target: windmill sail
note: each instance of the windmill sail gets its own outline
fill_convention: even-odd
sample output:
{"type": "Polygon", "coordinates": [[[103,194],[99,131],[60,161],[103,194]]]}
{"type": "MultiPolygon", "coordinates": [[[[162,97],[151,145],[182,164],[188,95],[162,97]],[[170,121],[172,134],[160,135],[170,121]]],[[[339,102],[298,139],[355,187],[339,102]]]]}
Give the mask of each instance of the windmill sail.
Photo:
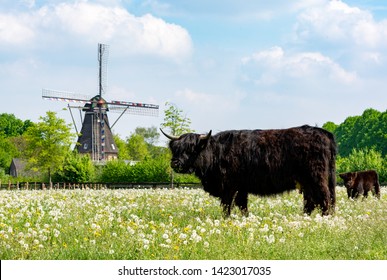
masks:
{"type": "Polygon", "coordinates": [[[72,102],[79,103],[84,103],[88,102],[91,98],[91,97],[86,95],[78,94],[71,92],[54,90],[50,89],[42,89],[42,98],[46,100],[61,101],[67,102],[68,103],[72,102]]]}

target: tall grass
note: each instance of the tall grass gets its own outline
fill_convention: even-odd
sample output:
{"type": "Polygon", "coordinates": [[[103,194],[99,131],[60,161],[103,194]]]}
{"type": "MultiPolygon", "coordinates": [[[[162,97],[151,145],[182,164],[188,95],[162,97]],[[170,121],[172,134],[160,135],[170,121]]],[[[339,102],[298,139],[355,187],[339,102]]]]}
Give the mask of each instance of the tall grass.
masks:
{"type": "Polygon", "coordinates": [[[382,188],[382,199],[378,200],[372,197],[356,201],[347,199],[345,189],[337,187],[337,205],[335,215],[322,217],[317,210],[310,216],[302,215],[302,196],[295,191],[272,197],[261,197],[251,196],[249,201],[250,215],[243,218],[236,209],[230,218],[224,220],[218,200],[199,189],[111,190],[57,190],[39,191],[29,190],[0,192],[0,259],[130,259],[152,260],[159,259],[348,259],[387,259],[387,201],[386,190],[382,188]]]}

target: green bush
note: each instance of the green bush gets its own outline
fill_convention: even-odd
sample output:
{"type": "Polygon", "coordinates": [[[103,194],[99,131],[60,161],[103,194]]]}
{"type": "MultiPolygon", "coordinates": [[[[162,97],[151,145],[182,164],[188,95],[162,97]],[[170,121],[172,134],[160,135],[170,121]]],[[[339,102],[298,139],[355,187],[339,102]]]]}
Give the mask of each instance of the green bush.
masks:
{"type": "Polygon", "coordinates": [[[98,181],[105,182],[123,182],[124,178],[127,174],[127,165],[125,161],[121,160],[116,160],[112,161],[109,161],[106,165],[101,167],[100,175],[98,179],[98,181]]]}
{"type": "Polygon", "coordinates": [[[109,162],[102,169],[99,181],[102,182],[121,183],[126,182],[136,183],[153,182],[171,182],[172,178],[174,183],[200,183],[196,176],[187,174],[182,174],[172,173],[172,169],[170,167],[170,163],[169,159],[165,157],[153,158],[148,157],[142,161],[132,164],[122,160],[118,160],[109,162]]]}
{"type": "Polygon", "coordinates": [[[169,178],[170,171],[169,164],[166,160],[160,159],[147,158],[142,161],[138,162],[134,164],[130,164],[124,161],[120,160],[112,161],[107,163],[103,168],[101,176],[99,181],[106,182],[111,182],[115,183],[122,182],[168,182],[169,178]]]}
{"type": "Polygon", "coordinates": [[[6,174],[5,173],[4,169],[0,168],[0,180],[3,185],[4,183],[8,182],[10,176],[6,174]]]}
{"type": "Polygon", "coordinates": [[[200,184],[201,183],[200,179],[193,174],[184,174],[174,173],[173,175],[173,179],[174,183],[196,183],[200,184]]]}
{"type": "Polygon", "coordinates": [[[93,163],[88,155],[81,155],[77,153],[69,153],[66,157],[63,164],[59,169],[53,176],[53,181],[60,182],[66,182],[75,183],[73,182],[82,183],[89,182],[93,181],[95,175],[95,171],[93,163]]]}
{"type": "MultiPolygon", "coordinates": [[[[364,149],[353,149],[348,157],[337,157],[336,163],[337,173],[351,172],[364,170],[368,170],[372,169],[377,171],[379,175],[379,182],[387,182],[387,158],[383,157],[381,153],[373,149],[366,148],[364,149]]],[[[340,183],[343,181],[338,176],[338,182],[340,183]]]]}

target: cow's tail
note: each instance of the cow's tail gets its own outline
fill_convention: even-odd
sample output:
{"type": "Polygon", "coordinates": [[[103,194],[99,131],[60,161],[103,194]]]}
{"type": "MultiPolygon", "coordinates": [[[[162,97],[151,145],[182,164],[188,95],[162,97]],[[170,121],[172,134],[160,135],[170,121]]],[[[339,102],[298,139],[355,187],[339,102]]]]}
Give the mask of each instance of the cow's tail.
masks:
{"type": "Polygon", "coordinates": [[[327,131],[330,142],[330,152],[329,167],[329,171],[328,186],[330,193],[330,213],[334,213],[335,209],[336,199],[336,163],[337,147],[334,135],[332,133],[328,132],[327,131]]]}

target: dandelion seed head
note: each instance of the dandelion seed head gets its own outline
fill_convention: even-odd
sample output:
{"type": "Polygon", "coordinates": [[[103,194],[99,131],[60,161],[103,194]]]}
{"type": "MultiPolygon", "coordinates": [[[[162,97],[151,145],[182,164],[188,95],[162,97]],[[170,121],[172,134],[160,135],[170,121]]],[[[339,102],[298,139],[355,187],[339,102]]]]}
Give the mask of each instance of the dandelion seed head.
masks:
{"type": "Polygon", "coordinates": [[[184,240],[185,239],[187,238],[187,235],[183,233],[180,233],[179,238],[180,239],[184,240]]]}

